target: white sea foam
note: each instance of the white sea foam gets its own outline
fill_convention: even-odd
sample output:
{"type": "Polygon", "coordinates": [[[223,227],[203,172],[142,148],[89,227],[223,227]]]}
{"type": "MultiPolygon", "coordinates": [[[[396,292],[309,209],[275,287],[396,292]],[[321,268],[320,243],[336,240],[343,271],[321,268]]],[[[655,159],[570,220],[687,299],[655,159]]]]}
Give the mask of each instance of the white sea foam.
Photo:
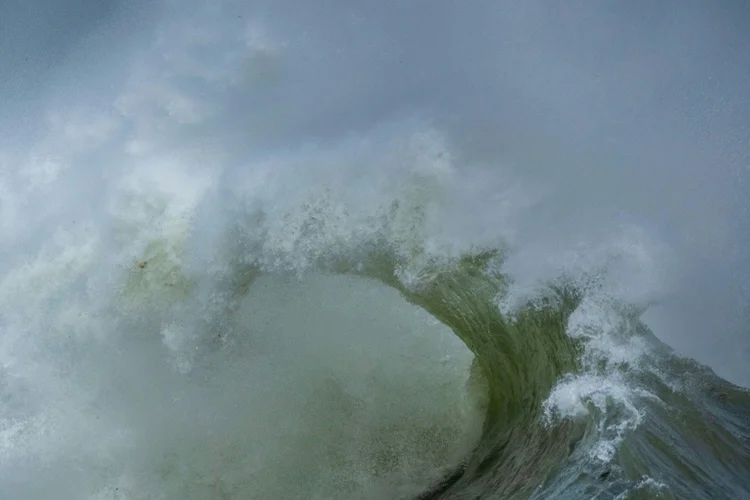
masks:
{"type": "Polygon", "coordinates": [[[595,431],[587,447],[589,456],[603,462],[609,462],[615,457],[620,445],[628,435],[642,423],[645,413],[641,400],[655,397],[634,383],[632,375],[641,368],[641,360],[648,350],[642,338],[633,334],[630,319],[615,307],[616,303],[609,297],[596,296],[584,299],[571,316],[568,323],[568,334],[584,341],[584,352],[581,357],[581,374],[564,376],[555,386],[544,404],[545,417],[548,423],[567,418],[578,419],[591,417],[595,431]]]}

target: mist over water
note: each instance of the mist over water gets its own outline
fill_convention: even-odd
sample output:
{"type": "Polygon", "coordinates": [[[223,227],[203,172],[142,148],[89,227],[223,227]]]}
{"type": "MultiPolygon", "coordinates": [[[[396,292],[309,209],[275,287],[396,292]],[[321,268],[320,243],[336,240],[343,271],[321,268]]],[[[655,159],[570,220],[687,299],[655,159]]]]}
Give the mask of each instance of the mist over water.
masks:
{"type": "MultiPolygon", "coordinates": [[[[702,356],[737,380],[748,380],[737,347],[746,347],[747,239],[747,90],[743,57],[748,44],[740,5],[708,6],[694,1],[603,5],[587,1],[559,7],[539,1],[522,5],[480,1],[468,8],[441,2],[401,4],[268,2],[180,3],[122,5],[78,2],[63,9],[38,2],[25,8],[7,4],[3,107],[7,109],[4,184],[14,192],[14,178],[39,191],[39,183],[49,182],[43,206],[31,197],[17,200],[28,208],[25,216],[11,217],[13,202],[4,198],[4,219],[40,233],[68,221],[56,216],[41,226],[34,216],[49,207],[49,194],[68,210],[95,210],[106,203],[98,194],[137,169],[178,171],[200,170],[221,185],[217,171],[249,171],[254,160],[265,155],[333,147],[356,133],[366,139],[373,129],[412,120],[411,130],[437,129],[448,138],[458,171],[500,191],[521,183],[528,190],[528,205],[513,227],[486,228],[504,213],[486,213],[479,202],[471,214],[483,231],[514,232],[525,251],[561,254],[560,247],[580,253],[632,225],[672,252],[656,265],[669,283],[659,283],[666,312],[661,336],[690,355],[702,356]],[[711,338],[712,353],[705,352],[705,338],[711,338]]],[[[538,267],[536,254],[521,268],[538,267]]],[[[369,147],[378,149],[380,139],[374,134],[369,147]]],[[[348,169],[376,170],[373,164],[348,169]]],[[[18,241],[5,232],[9,244],[18,241]]]]}
{"type": "MultiPolygon", "coordinates": [[[[394,273],[405,287],[419,287],[434,264],[485,250],[503,249],[508,288],[497,306],[508,315],[562,276],[587,282],[597,294],[632,305],[659,339],[739,386],[750,387],[750,236],[748,119],[750,69],[745,61],[750,42],[744,21],[750,14],[740,3],[664,2],[442,2],[288,1],[80,2],[5,2],[0,10],[0,365],[1,382],[0,485],[26,499],[60,488],[74,497],[79,478],[88,498],[118,498],[107,478],[138,461],[127,442],[148,442],[142,430],[174,420],[178,429],[240,429],[238,421],[258,409],[226,410],[224,427],[212,420],[200,398],[227,407],[226,394],[181,377],[191,373],[227,387],[246,357],[224,365],[218,338],[231,338],[228,324],[252,301],[243,296],[259,271],[301,278],[321,262],[358,259],[385,240],[399,264],[394,273]],[[163,393],[138,389],[146,384],[185,398],[161,413],[163,393]],[[44,459],[56,465],[30,488],[26,486],[44,459]],[[60,459],[70,449],[83,450],[73,463],[60,459]],[[196,412],[196,424],[175,415],[196,412]],[[91,460],[104,464],[91,474],[91,460]]],[[[420,478],[400,491],[415,494],[460,460],[447,451],[433,462],[413,466],[420,478]]],[[[565,397],[596,394],[604,380],[594,379],[591,387],[558,385],[547,408],[579,410],[565,397]]],[[[474,445],[478,423],[453,426],[439,449],[468,451],[474,445]]],[[[571,318],[582,330],[608,327],[595,300],[571,318]]],[[[464,388],[470,359],[454,371],[436,371],[433,379],[464,388]]],[[[384,341],[370,346],[376,359],[386,359],[402,346],[384,341]]],[[[254,376],[278,376],[255,365],[254,376]]],[[[620,362],[632,354],[607,352],[620,362]]],[[[465,346],[456,344],[453,355],[466,355],[465,346]]],[[[142,491],[159,491],[159,479],[142,491]]]]}

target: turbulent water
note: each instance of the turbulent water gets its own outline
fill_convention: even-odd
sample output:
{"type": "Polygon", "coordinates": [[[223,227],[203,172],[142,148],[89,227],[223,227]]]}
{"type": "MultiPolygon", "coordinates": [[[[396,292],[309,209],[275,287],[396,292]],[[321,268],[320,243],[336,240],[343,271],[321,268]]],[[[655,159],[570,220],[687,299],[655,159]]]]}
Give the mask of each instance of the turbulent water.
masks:
{"type": "Polygon", "coordinates": [[[0,183],[0,498],[13,500],[280,499],[683,499],[750,498],[750,405],[747,327],[748,272],[745,143],[734,112],[750,99],[729,47],[745,46],[728,11],[667,4],[571,5],[565,10],[551,3],[351,2],[190,2],[89,5],[74,1],[66,14],[49,5],[10,12],[5,56],[15,72],[4,80],[0,183]]]}

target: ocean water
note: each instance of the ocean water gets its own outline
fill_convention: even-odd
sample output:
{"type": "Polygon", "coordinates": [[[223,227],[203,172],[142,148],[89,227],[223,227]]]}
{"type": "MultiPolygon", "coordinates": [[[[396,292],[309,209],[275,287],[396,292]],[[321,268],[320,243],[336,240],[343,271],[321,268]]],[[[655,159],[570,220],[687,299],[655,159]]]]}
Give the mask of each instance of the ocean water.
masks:
{"type": "Polygon", "coordinates": [[[750,244],[748,110],[746,7],[692,2],[527,2],[203,1],[10,3],[0,8],[0,249],[0,498],[13,500],[280,499],[750,499],[750,244]]]}

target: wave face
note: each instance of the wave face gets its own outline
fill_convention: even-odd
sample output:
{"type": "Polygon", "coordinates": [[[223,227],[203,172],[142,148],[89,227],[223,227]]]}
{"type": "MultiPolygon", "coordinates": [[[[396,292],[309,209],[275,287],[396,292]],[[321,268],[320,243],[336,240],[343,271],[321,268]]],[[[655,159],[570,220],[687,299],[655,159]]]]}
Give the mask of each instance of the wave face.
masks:
{"type": "Polygon", "coordinates": [[[747,328],[748,294],[746,140],[734,109],[748,109],[744,57],[726,49],[745,42],[744,13],[669,6],[618,7],[614,13],[595,6],[558,7],[535,1],[518,6],[479,1],[468,7],[446,2],[252,2],[194,2],[73,4],[67,14],[52,6],[7,14],[10,77],[0,88],[6,110],[0,143],[0,493],[17,500],[266,499],[351,499],[744,498],[750,496],[750,406],[747,328]]]}

